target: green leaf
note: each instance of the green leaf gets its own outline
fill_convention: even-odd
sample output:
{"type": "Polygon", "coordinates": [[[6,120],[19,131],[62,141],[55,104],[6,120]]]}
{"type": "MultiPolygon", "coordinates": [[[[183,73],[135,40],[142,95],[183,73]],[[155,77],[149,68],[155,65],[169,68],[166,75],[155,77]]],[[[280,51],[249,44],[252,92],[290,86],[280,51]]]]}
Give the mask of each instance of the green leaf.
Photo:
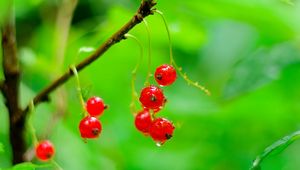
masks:
{"type": "Polygon", "coordinates": [[[47,164],[37,165],[30,162],[26,162],[17,164],[16,165],[9,169],[6,170],[35,170],[37,168],[47,168],[52,166],[51,164],[47,164]]]}
{"type": "Polygon", "coordinates": [[[96,50],[94,47],[84,46],[82,47],[80,47],[78,51],[77,56],[76,56],[74,61],[75,61],[79,58],[83,56],[84,53],[85,55],[93,52],[96,50]]]}
{"type": "Polygon", "coordinates": [[[14,166],[14,168],[13,166],[11,170],[35,170],[36,169],[36,165],[32,164],[34,163],[28,162],[24,162],[26,163],[21,163],[14,166]]]}
{"type": "Polygon", "coordinates": [[[83,46],[85,47],[81,47],[78,52],[79,54],[84,53],[89,53],[95,51],[95,48],[93,47],[87,47],[83,46]]]}
{"type": "Polygon", "coordinates": [[[257,157],[253,162],[252,167],[249,169],[253,170],[257,170],[261,169],[261,167],[260,165],[263,161],[265,159],[269,156],[272,155],[279,153],[285,149],[292,143],[295,141],[300,138],[300,131],[297,131],[293,133],[287,136],[286,136],[279,140],[274,143],[266,148],[263,153],[258,156],[257,157]]]}

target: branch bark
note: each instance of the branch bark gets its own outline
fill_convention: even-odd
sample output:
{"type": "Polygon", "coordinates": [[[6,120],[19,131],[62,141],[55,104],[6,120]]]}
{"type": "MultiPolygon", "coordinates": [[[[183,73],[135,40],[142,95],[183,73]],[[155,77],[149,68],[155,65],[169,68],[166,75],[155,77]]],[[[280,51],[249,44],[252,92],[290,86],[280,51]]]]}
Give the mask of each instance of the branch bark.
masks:
{"type": "MultiPolygon", "coordinates": [[[[157,3],[153,0],[143,0],[138,10],[134,16],[121,28],[109,38],[92,54],[75,66],[78,72],[82,70],[83,69],[102,56],[110,47],[119,42],[123,39],[125,38],[124,35],[135,26],[140,23],[143,19],[149,15],[153,14],[153,8],[156,4],[157,3]]],[[[62,85],[73,76],[73,72],[69,68],[63,75],[58,78],[53,82],[46,87],[34,97],[33,101],[35,105],[37,105],[42,102],[48,101],[49,99],[49,94],[57,88],[62,85]]],[[[28,105],[22,112],[21,116],[25,116],[29,109],[28,105]]]]}
{"type": "Polygon", "coordinates": [[[3,59],[3,68],[5,79],[2,85],[1,90],[3,94],[5,99],[5,103],[9,113],[10,131],[10,139],[12,150],[13,160],[13,164],[20,163],[18,162],[23,162],[23,154],[26,148],[25,141],[23,136],[25,129],[25,117],[22,117],[22,111],[19,104],[19,91],[20,79],[19,60],[17,54],[16,46],[15,27],[15,19],[13,9],[13,4],[10,4],[10,9],[6,17],[6,19],[1,29],[2,37],[3,59]],[[21,119],[18,118],[21,117],[21,119]]]}

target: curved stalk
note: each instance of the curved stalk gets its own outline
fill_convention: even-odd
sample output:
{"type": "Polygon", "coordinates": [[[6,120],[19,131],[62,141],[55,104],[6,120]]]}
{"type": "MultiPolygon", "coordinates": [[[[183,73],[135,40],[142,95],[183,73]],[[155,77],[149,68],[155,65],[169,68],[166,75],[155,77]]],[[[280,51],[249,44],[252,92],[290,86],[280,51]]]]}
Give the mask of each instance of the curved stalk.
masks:
{"type": "Polygon", "coordinates": [[[189,84],[187,85],[191,85],[203,91],[208,95],[211,95],[210,91],[203,86],[201,85],[197,82],[195,82],[188,77],[187,74],[182,72],[182,68],[177,65],[174,59],[173,55],[172,42],[171,38],[170,31],[165,18],[162,12],[158,10],[153,10],[160,15],[164,23],[167,33],[169,44],[170,62],[170,64],[174,66],[177,70],[182,78],[189,84]]]}
{"type": "Polygon", "coordinates": [[[143,48],[142,43],[134,36],[130,34],[125,34],[126,39],[127,38],[131,38],[132,39],[139,45],[140,49],[140,57],[135,67],[132,71],[132,78],[131,85],[132,95],[131,93],[132,97],[132,100],[130,105],[130,109],[133,114],[135,114],[137,110],[136,108],[135,101],[138,100],[138,96],[135,86],[136,76],[137,70],[138,70],[143,59],[143,50],[144,52],[143,48]]]}

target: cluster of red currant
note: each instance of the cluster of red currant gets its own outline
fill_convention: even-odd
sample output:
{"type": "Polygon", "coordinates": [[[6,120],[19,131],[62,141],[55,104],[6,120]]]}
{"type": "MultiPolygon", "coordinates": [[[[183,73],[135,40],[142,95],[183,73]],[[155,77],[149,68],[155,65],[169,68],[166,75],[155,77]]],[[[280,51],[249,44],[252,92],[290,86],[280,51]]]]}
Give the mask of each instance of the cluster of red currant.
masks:
{"type": "MultiPolygon", "coordinates": [[[[172,137],[175,127],[172,122],[165,118],[161,117],[156,117],[156,115],[164,106],[167,100],[161,87],[170,85],[174,83],[177,77],[176,68],[180,76],[189,84],[195,86],[209,95],[210,93],[206,88],[191,80],[187,76],[175,62],[172,55],[172,51],[170,35],[168,27],[164,18],[162,12],[156,10],[157,13],[160,14],[164,21],[168,35],[170,50],[170,57],[171,61],[170,64],[164,64],[156,68],[154,76],[156,81],[159,86],[153,85],[149,85],[150,69],[151,57],[149,51],[148,75],[146,79],[146,87],[143,88],[140,94],[139,100],[144,110],[139,111],[135,116],[135,127],[146,136],[150,136],[157,144],[159,146],[163,144],[172,137]]],[[[75,65],[70,67],[76,80],[78,95],[83,109],[84,117],[79,124],[79,130],[82,138],[85,140],[99,137],[102,130],[101,122],[98,119],[103,113],[107,106],[100,97],[92,97],[88,99],[86,103],[83,99],[78,75],[75,65]]],[[[34,132],[36,132],[29,121],[30,132],[31,131],[35,145],[35,152],[38,159],[42,161],[47,161],[53,158],[55,151],[53,144],[47,140],[43,140],[38,142],[34,132]]],[[[132,104],[134,113],[136,113],[135,104],[134,104],[138,97],[135,90],[134,81],[136,78],[136,72],[139,66],[139,62],[131,74],[133,75],[132,82],[133,100],[132,104]]],[[[143,49],[138,39],[130,34],[124,36],[132,38],[138,42],[141,47],[141,60],[142,58],[143,49]]],[[[147,22],[143,20],[146,26],[148,33],[149,38],[150,36],[147,22]]],[[[30,109],[32,113],[34,109],[33,102],[32,101],[30,109]]],[[[149,50],[150,48],[150,37],[149,39],[149,50]]]]}
{"type": "MultiPolygon", "coordinates": [[[[102,126],[100,121],[99,121],[97,117],[101,116],[106,108],[107,108],[107,104],[106,106],[103,101],[100,97],[92,97],[87,100],[87,101],[84,108],[87,113],[84,118],[80,121],[79,126],[79,130],[82,138],[86,139],[97,138],[100,134],[102,130],[102,126]]],[[[34,132],[33,127],[31,127],[32,135],[33,135],[33,139],[35,142],[36,147],[35,148],[35,153],[37,158],[42,161],[49,161],[54,156],[55,150],[53,144],[48,140],[43,140],[39,142],[38,143],[34,132]]]]}
{"type": "Polygon", "coordinates": [[[100,121],[96,118],[103,114],[104,110],[107,108],[107,104],[106,106],[103,101],[100,97],[92,97],[88,99],[86,103],[86,108],[85,108],[88,113],[80,122],[79,125],[79,130],[82,138],[86,139],[89,138],[97,138],[100,134],[102,130],[102,126],[100,121]]]}
{"type": "Polygon", "coordinates": [[[177,77],[176,71],[178,71],[179,75],[186,81],[188,85],[191,85],[203,91],[208,95],[211,93],[204,87],[197,82],[195,82],[188,78],[187,74],[182,71],[182,68],[177,65],[173,57],[172,50],[172,45],[170,33],[167,23],[161,11],[153,10],[162,17],[167,33],[169,42],[170,60],[170,64],[164,64],[158,67],[155,72],[154,76],[158,86],[149,83],[150,72],[151,66],[151,50],[150,33],[149,29],[148,24],[144,18],[143,23],[145,24],[148,35],[148,47],[149,51],[148,56],[148,72],[145,83],[147,85],[142,90],[140,94],[139,100],[143,108],[141,111],[137,111],[136,108],[135,102],[138,98],[135,88],[136,73],[139,67],[143,57],[143,46],[139,40],[134,36],[130,34],[125,34],[125,37],[134,39],[139,45],[141,49],[141,56],[136,66],[132,72],[132,101],[130,105],[133,114],[135,114],[135,126],[137,130],[141,132],[147,136],[151,136],[154,141],[159,145],[163,144],[172,137],[175,128],[172,122],[165,118],[156,117],[156,115],[164,106],[167,100],[162,90],[159,86],[167,86],[173,84],[177,77]]]}
{"type": "MultiPolygon", "coordinates": [[[[156,114],[163,108],[167,100],[161,88],[154,85],[150,85],[142,89],[139,100],[143,106],[143,110],[138,113],[135,117],[135,127],[141,132],[147,136],[150,135],[154,141],[158,144],[164,144],[167,140],[171,138],[173,134],[175,128],[172,122],[165,118],[156,118],[156,114]]],[[[170,85],[175,81],[177,77],[175,68],[172,65],[164,64],[156,69],[155,74],[155,79],[157,83],[161,86],[166,86],[170,85]]]]}

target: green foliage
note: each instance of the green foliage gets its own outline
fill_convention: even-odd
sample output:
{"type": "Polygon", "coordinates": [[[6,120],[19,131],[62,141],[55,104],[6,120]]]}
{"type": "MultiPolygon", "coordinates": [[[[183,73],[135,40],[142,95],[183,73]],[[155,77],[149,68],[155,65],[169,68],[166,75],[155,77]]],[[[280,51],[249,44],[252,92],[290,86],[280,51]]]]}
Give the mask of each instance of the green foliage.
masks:
{"type": "Polygon", "coordinates": [[[21,163],[14,166],[9,170],[35,170],[37,168],[36,165],[32,164],[34,163],[28,162],[24,162],[26,163],[21,163]]]}
{"type": "Polygon", "coordinates": [[[36,170],[38,168],[47,168],[52,166],[49,164],[41,165],[37,165],[30,162],[25,162],[23,163],[17,164],[12,167],[12,168],[6,170],[36,170]]]}

